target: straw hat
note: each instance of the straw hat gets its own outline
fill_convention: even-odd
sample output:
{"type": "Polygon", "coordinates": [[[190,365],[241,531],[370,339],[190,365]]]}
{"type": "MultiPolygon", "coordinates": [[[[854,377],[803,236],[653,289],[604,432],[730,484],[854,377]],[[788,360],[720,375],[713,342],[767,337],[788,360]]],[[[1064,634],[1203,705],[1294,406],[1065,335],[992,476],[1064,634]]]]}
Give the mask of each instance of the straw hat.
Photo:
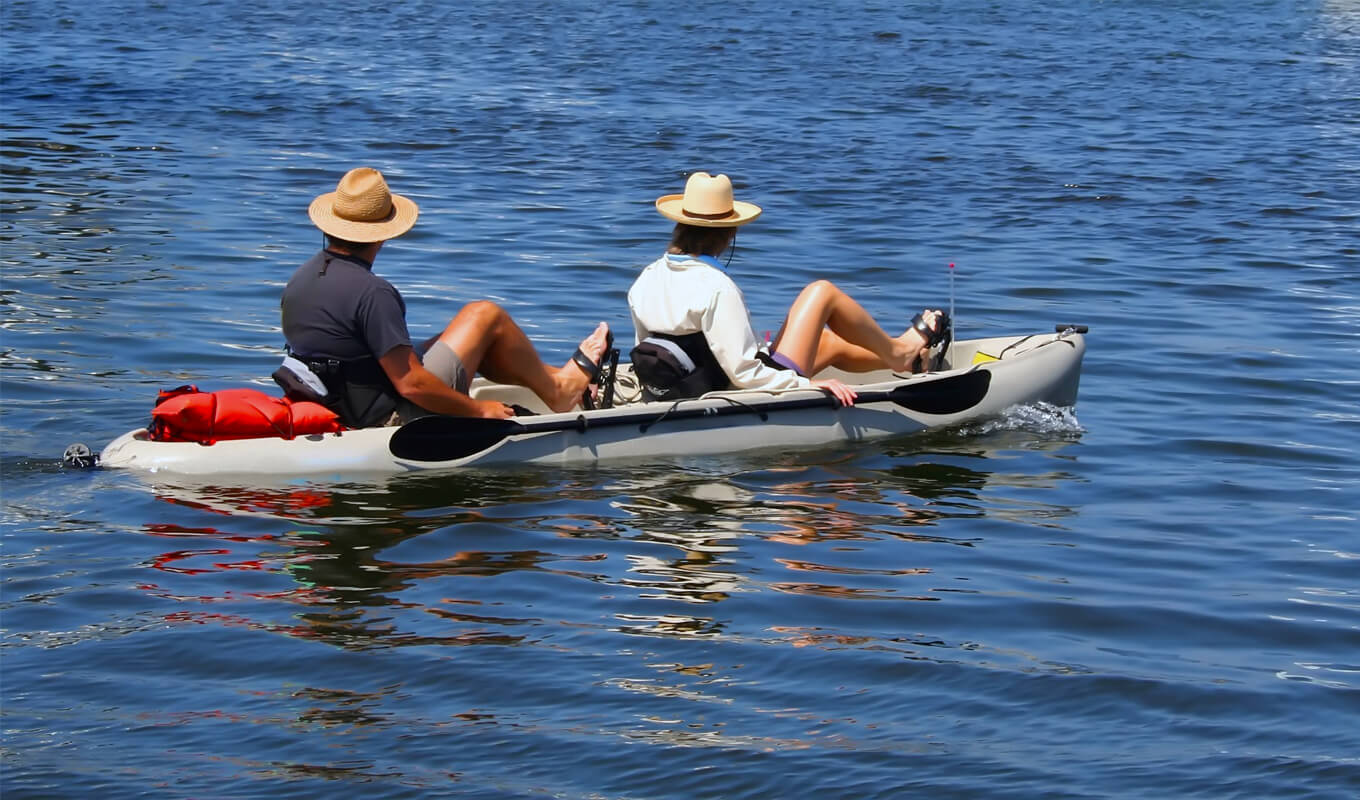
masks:
{"type": "Polygon", "coordinates": [[[734,201],[732,183],[727,175],[721,174],[715,177],[705,172],[696,172],[689,177],[683,195],[667,195],[657,199],[655,206],[662,215],[678,222],[701,227],[735,227],[751,222],[761,214],[761,208],[748,202],[734,201]]]}
{"type": "Polygon", "coordinates": [[[418,215],[418,209],[415,203],[407,198],[390,192],[383,176],[378,170],[366,167],[351,169],[339,181],[336,191],[323,194],[315,198],[309,207],[309,215],[314,224],[325,233],[347,241],[362,243],[384,241],[402,235],[413,226],[418,215]]]}

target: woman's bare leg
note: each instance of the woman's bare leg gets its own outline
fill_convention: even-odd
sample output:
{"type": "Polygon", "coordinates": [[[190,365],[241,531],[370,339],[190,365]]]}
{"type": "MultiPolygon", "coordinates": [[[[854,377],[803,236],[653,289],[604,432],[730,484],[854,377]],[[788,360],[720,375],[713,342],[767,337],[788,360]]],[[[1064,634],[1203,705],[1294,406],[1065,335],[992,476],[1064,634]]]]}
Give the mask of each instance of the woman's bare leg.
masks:
{"type": "MultiPolygon", "coordinates": [[[[529,338],[505,310],[491,301],[476,301],[463,307],[438,338],[457,354],[470,375],[478,373],[497,383],[520,385],[529,388],[554,412],[566,411],[575,406],[589,382],[588,376],[572,360],[557,370],[543,363],[529,338]]],[[[596,330],[580,345],[589,359],[598,362],[604,350],[607,326],[601,322],[596,330]]]]}
{"type": "MultiPolygon", "coordinates": [[[[792,305],[774,345],[775,351],[795,361],[801,368],[815,372],[828,365],[855,372],[886,368],[900,372],[908,370],[911,363],[925,345],[924,336],[911,328],[898,337],[890,337],[855,300],[828,280],[820,280],[806,286],[792,305]],[[827,327],[837,337],[833,340],[825,335],[827,327]]],[[[934,324],[934,312],[926,312],[927,324],[934,324]]]]}
{"type": "Polygon", "coordinates": [[[884,362],[878,355],[867,349],[851,343],[829,329],[825,329],[819,342],[814,363],[805,365],[800,361],[800,366],[811,369],[810,374],[816,374],[830,365],[848,372],[866,372],[885,368],[884,362]]]}

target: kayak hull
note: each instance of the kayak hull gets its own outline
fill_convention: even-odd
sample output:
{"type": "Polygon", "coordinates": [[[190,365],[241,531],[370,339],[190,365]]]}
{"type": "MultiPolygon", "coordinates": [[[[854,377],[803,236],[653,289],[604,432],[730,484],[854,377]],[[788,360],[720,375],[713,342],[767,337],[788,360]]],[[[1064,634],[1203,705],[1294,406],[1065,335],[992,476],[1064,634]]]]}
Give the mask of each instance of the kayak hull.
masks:
{"type": "MultiPolygon", "coordinates": [[[[998,416],[1011,407],[1028,404],[1075,405],[1085,344],[1082,334],[1071,332],[970,340],[955,343],[943,371],[903,377],[886,371],[855,375],[830,369],[817,377],[836,377],[854,385],[864,401],[844,408],[819,389],[784,392],[723,392],[678,402],[628,402],[635,383],[628,368],[621,364],[614,408],[515,418],[528,424],[522,433],[475,438],[475,445],[453,435],[415,443],[396,426],[285,438],[265,438],[221,441],[211,445],[150,441],[145,429],[129,431],[108,444],[99,457],[101,466],[190,475],[242,474],[323,477],[373,473],[393,473],[512,463],[557,464],[733,453],[773,447],[794,449],[904,434],[998,416]]],[[[477,380],[471,389],[474,396],[546,410],[527,390],[477,380]]],[[[446,422],[454,432],[494,422],[440,418],[429,422],[446,422]]]]}

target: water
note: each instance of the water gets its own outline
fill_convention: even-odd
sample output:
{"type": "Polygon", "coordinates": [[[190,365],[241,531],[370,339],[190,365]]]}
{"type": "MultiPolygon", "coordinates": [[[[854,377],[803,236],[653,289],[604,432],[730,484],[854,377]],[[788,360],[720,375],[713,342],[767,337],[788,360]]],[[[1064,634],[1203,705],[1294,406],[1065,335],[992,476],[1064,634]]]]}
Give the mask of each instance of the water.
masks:
{"type": "Polygon", "coordinates": [[[794,7],[769,2],[463,4],[87,3],[7,1],[3,6],[0,426],[4,500],[0,656],[5,797],[264,797],[370,793],[385,797],[1354,797],[1360,789],[1360,608],[1357,212],[1360,204],[1360,6],[1349,2],[970,2],[794,7]],[[766,214],[743,232],[731,272],[745,288],[758,329],[771,328],[804,282],[830,276],[889,322],[947,301],[952,261],[960,336],[1002,335],[1074,320],[1092,327],[1077,410],[1024,409],[985,425],[857,447],[571,469],[517,469],[360,482],[195,482],[57,466],[70,441],[101,444],[144,422],[159,387],[268,385],[280,349],[277,298],[287,276],[320,242],[304,215],[309,200],[357,164],[375,165],[422,207],[418,227],[382,252],[377,267],[405,292],[415,333],[428,336],[463,302],[490,297],[509,308],[551,360],[562,361],[599,318],[627,333],[626,286],[661,249],[669,227],[650,205],[695,169],[724,170],[766,214]]]}

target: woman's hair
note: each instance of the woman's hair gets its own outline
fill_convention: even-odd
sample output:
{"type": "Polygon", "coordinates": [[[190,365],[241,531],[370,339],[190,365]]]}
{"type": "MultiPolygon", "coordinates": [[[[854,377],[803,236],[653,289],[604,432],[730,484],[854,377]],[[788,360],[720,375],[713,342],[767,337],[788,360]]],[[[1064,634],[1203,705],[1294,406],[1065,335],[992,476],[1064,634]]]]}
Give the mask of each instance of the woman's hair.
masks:
{"type": "Polygon", "coordinates": [[[735,234],[736,229],[732,227],[708,227],[694,226],[683,223],[677,223],[673,231],[670,248],[684,254],[703,255],[719,257],[726,248],[735,234]]]}

